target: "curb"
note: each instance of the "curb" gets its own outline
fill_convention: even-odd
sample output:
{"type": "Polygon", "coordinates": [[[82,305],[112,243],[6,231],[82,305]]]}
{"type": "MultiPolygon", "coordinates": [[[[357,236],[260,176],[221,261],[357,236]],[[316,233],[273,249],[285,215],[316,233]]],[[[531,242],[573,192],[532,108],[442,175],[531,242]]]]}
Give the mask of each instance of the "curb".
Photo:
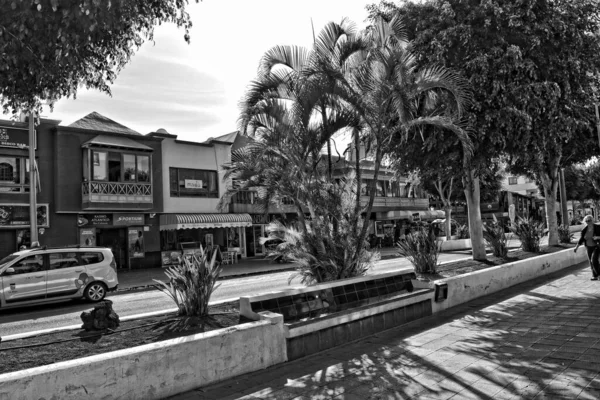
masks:
{"type": "MultiPolygon", "coordinates": [[[[0,337],[0,343],[23,339],[49,333],[61,332],[64,331],[81,329],[82,324],[78,324],[76,325],[72,325],[27,332],[0,337]]],[[[125,321],[156,316],[165,315],[177,312],[177,307],[163,310],[133,315],[129,315],[118,319],[121,321],[125,321]]],[[[230,298],[208,303],[211,306],[217,306],[223,304],[239,301],[239,298],[230,298]]]]}

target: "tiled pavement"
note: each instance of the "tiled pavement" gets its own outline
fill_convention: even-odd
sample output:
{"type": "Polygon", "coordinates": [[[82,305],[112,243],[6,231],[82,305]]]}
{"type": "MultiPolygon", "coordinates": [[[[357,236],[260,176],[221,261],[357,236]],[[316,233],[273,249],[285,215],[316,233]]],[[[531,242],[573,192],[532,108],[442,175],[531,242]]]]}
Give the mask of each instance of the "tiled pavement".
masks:
{"type": "Polygon", "coordinates": [[[274,399],[278,400],[297,399],[495,399],[600,399],[600,281],[590,281],[589,268],[581,264],[551,277],[530,282],[444,312],[323,353],[232,379],[174,397],[178,400],[199,399],[274,399]]]}

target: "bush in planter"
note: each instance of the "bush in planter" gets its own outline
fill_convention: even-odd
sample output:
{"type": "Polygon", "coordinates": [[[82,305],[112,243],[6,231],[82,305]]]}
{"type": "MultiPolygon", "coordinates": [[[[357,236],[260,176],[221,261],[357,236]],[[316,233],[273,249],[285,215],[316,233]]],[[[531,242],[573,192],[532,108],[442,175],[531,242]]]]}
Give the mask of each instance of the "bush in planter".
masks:
{"type": "Polygon", "coordinates": [[[397,241],[398,255],[407,258],[413,265],[417,274],[435,274],[439,255],[439,248],[435,236],[431,234],[424,229],[406,235],[405,240],[397,241]]]}
{"type": "Polygon", "coordinates": [[[524,251],[531,252],[540,252],[540,242],[541,238],[544,234],[544,223],[536,221],[531,218],[526,219],[519,217],[517,221],[510,227],[510,230],[518,237],[521,242],[521,246],[524,251]]]}
{"type": "Polygon", "coordinates": [[[181,257],[179,265],[170,266],[164,273],[170,278],[168,282],[164,282],[160,280],[153,280],[160,284],[155,286],[164,293],[171,297],[179,309],[179,314],[185,316],[192,316],[203,317],[208,315],[208,305],[211,295],[218,286],[215,285],[221,271],[221,263],[217,259],[218,251],[213,251],[212,258],[201,246],[199,254],[192,254],[181,257]]]}
{"type": "Polygon", "coordinates": [[[457,239],[469,239],[470,237],[469,227],[468,224],[463,224],[465,225],[459,225],[457,228],[456,233],[457,239]]]}
{"type": "Polygon", "coordinates": [[[569,230],[569,226],[565,225],[559,225],[558,228],[559,243],[571,243],[572,239],[574,238],[574,234],[569,230]]]}
{"type": "Polygon", "coordinates": [[[504,231],[504,227],[500,224],[494,214],[492,222],[487,222],[483,224],[483,235],[484,239],[487,243],[492,249],[494,256],[504,258],[506,257],[508,252],[507,245],[507,239],[506,235],[504,231]]]}

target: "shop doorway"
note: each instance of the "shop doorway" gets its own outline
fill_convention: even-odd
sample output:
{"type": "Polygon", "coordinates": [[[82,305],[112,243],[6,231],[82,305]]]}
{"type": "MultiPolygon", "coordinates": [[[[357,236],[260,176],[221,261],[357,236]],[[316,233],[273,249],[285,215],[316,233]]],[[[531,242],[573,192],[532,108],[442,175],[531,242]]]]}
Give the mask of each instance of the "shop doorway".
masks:
{"type": "Polygon", "coordinates": [[[128,268],[127,257],[127,242],[126,229],[120,228],[114,229],[97,229],[97,245],[109,248],[111,249],[117,264],[117,268],[128,268]]]}
{"type": "Polygon", "coordinates": [[[263,235],[263,225],[254,225],[251,227],[245,227],[246,239],[247,257],[257,256],[261,256],[264,254],[263,247],[260,243],[260,239],[263,235]]]}

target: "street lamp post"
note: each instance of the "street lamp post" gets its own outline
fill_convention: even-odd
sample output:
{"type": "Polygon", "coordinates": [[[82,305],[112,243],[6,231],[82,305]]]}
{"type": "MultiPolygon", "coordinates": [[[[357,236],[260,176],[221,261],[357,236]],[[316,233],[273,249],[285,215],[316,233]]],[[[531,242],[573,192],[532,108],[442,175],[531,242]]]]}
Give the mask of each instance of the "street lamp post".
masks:
{"type": "Polygon", "coordinates": [[[37,220],[37,192],[36,175],[35,171],[36,167],[35,156],[35,135],[34,112],[30,110],[29,117],[29,184],[30,206],[30,238],[31,244],[38,241],[37,220]]]}

